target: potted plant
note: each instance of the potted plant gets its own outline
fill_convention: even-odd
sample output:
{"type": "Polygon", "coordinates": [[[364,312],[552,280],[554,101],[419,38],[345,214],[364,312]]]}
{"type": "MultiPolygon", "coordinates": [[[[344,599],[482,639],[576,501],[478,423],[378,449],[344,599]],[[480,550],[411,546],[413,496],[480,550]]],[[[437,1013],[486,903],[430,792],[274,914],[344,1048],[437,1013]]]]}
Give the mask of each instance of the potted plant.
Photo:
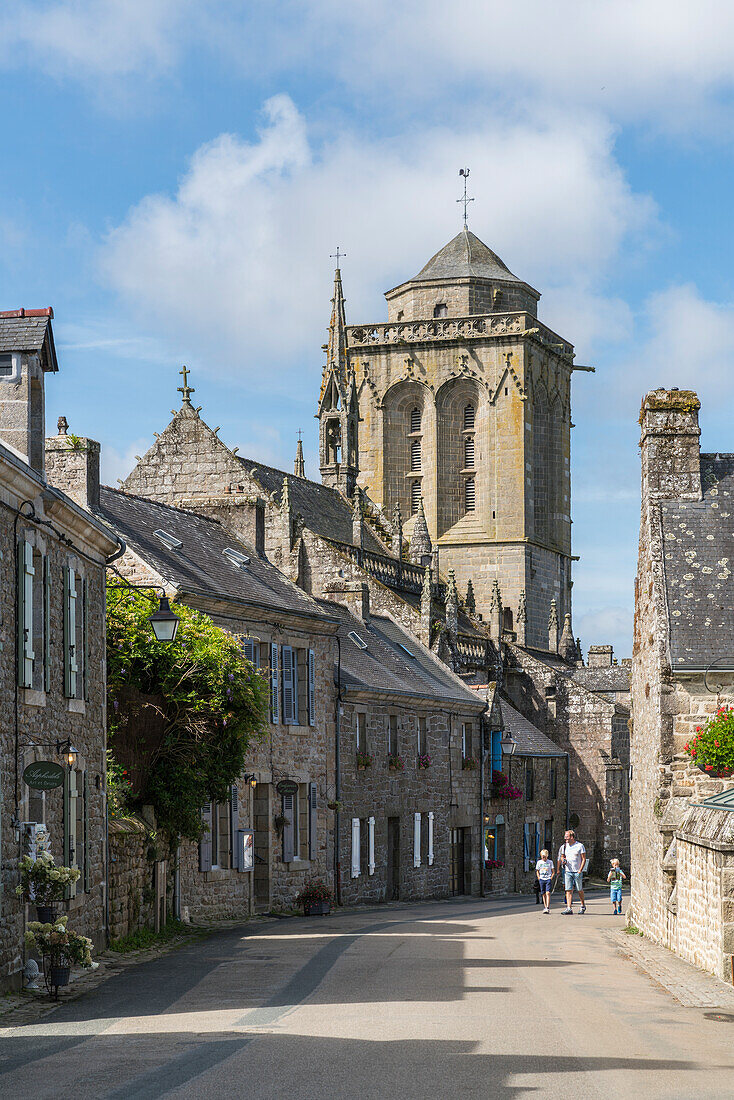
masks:
{"type": "Polygon", "coordinates": [[[373,763],[373,758],[371,754],[363,751],[358,751],[356,754],[356,760],[358,769],[363,770],[371,767],[373,763]]]}
{"type": "Polygon", "coordinates": [[[338,800],[333,800],[328,802],[327,803],[327,808],[331,811],[335,813],[340,812],[342,808],[342,802],[338,800]]]}
{"type": "Polygon", "coordinates": [[[388,765],[390,770],[396,771],[400,771],[404,770],[405,764],[403,757],[397,754],[390,754],[388,758],[388,765]]]}
{"type": "Polygon", "coordinates": [[[734,773],[734,706],[721,706],[713,717],[704,725],[696,727],[695,735],[683,748],[698,768],[711,777],[720,778],[730,778],[734,773]]]}
{"type": "Polygon", "coordinates": [[[489,870],[503,868],[505,865],[504,861],[500,860],[492,859],[485,859],[485,868],[489,870]]]}
{"type": "Polygon", "coordinates": [[[303,906],[305,916],[326,915],[330,914],[333,895],[331,890],[322,879],[315,879],[305,885],[296,898],[297,903],[303,906]]]}
{"type": "Polygon", "coordinates": [[[426,769],[430,767],[431,763],[431,758],[430,754],[426,753],[420,753],[418,756],[418,765],[419,769],[426,769]]]}
{"type": "Polygon", "coordinates": [[[478,763],[476,759],[472,757],[462,757],[462,770],[468,770],[472,771],[478,769],[478,763]]]}
{"type": "Polygon", "coordinates": [[[80,875],[80,870],[72,867],[56,866],[51,852],[43,852],[35,861],[29,856],[22,857],[19,861],[20,882],[16,889],[16,895],[36,904],[38,920],[43,923],[54,923],[54,903],[64,899],[66,888],[76,882],[80,875]]]}
{"type": "Polygon", "coordinates": [[[283,814],[277,814],[274,818],[274,824],[275,828],[278,833],[282,833],[288,820],[283,814]]]}
{"type": "Polygon", "coordinates": [[[91,955],[92,942],[89,938],[67,929],[67,916],[63,915],[53,923],[30,922],[25,937],[26,949],[38,951],[42,955],[47,984],[54,991],[52,995],[58,999],[58,988],[68,985],[71,966],[75,964],[87,968],[94,966],[91,955]]]}
{"type": "Polygon", "coordinates": [[[510,784],[508,779],[501,771],[493,770],[490,788],[490,797],[508,800],[516,800],[522,798],[523,792],[518,788],[510,784]]]}

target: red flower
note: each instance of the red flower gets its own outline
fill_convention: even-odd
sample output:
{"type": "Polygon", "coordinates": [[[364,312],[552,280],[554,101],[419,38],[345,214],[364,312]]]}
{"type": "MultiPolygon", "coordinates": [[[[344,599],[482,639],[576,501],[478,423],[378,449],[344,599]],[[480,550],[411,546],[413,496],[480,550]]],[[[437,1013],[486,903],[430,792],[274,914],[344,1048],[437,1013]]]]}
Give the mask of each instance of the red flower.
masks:
{"type": "Polygon", "coordinates": [[[713,765],[709,764],[706,764],[705,766],[705,770],[708,771],[714,770],[713,769],[713,765]]]}
{"type": "Polygon", "coordinates": [[[719,741],[714,741],[714,744],[716,748],[720,747],[720,745],[719,741]]]}

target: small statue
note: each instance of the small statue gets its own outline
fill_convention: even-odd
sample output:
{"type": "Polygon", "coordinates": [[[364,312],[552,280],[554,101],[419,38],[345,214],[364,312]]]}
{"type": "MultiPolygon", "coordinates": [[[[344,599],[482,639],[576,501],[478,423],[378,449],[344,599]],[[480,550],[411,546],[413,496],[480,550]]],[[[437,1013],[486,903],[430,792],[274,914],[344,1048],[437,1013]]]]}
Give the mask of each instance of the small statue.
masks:
{"type": "Polygon", "coordinates": [[[65,416],[61,415],[58,419],[57,426],[59,435],[66,435],[68,430],[68,422],[65,416]]]}

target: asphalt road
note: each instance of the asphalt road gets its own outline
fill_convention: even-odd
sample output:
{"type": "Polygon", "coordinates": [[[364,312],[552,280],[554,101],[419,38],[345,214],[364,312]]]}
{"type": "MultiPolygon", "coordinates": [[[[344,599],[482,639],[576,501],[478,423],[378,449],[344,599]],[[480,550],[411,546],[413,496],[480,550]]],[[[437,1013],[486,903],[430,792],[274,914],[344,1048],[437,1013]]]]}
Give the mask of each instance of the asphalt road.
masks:
{"type": "Polygon", "coordinates": [[[701,1100],[734,1097],[734,1023],[682,1006],[620,954],[604,932],[622,923],[610,915],[608,899],[596,896],[585,916],[542,915],[531,900],[482,901],[470,899],[273,922],[219,933],[158,960],[125,971],[36,1024],[0,1030],[0,1097],[147,1100],[154,1098],[251,1097],[266,1100],[481,1097],[626,1098],[701,1100]]]}

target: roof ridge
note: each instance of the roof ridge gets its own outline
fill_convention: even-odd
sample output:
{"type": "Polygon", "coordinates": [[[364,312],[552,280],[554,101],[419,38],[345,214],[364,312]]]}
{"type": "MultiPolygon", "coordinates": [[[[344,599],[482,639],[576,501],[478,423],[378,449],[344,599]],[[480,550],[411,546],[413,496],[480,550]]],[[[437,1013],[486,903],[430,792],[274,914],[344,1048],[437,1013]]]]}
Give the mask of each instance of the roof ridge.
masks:
{"type": "MultiPolygon", "coordinates": [[[[171,503],[132,493],[127,490],[102,484],[100,488],[119,495],[148,504],[154,505],[160,508],[169,510],[177,514],[188,515],[227,530],[220,520],[214,518],[195,511],[191,509],[183,508],[171,503]]],[[[245,544],[241,537],[233,534],[232,537],[245,544]]]]}

